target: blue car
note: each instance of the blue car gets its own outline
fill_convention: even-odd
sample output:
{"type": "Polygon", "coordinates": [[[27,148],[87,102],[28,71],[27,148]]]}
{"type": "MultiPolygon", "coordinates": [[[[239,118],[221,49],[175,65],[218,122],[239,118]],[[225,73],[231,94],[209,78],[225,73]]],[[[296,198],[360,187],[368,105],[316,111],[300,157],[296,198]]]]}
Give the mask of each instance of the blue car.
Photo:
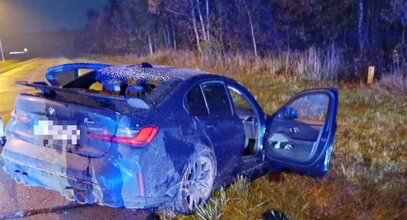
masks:
{"type": "Polygon", "coordinates": [[[16,82],[20,85],[34,88],[36,92],[22,93],[17,97],[14,110],[6,128],[7,142],[2,152],[1,157],[5,171],[19,183],[58,191],[69,200],[84,204],[98,204],[113,207],[154,210],[161,209],[171,209],[180,213],[190,213],[207,201],[213,189],[232,183],[238,175],[255,178],[270,172],[288,171],[321,178],[328,170],[334,140],[338,102],[338,91],[334,88],[320,88],[303,91],[291,99],[272,115],[265,114],[255,99],[243,85],[230,78],[191,69],[153,65],[146,63],[139,65],[118,65],[74,63],[49,68],[46,74],[47,82],[16,82]]]}

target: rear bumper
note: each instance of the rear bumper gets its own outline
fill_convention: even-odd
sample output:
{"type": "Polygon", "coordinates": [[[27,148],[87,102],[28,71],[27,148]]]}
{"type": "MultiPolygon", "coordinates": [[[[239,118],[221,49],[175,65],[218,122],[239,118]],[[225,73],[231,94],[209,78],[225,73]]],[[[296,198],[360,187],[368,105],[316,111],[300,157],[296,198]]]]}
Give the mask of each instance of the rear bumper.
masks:
{"type": "MultiPolygon", "coordinates": [[[[95,203],[112,207],[119,208],[150,209],[149,210],[169,208],[173,205],[173,197],[167,196],[161,196],[145,194],[144,190],[143,175],[139,166],[138,171],[128,176],[123,175],[120,167],[113,168],[104,166],[104,170],[109,170],[104,173],[99,171],[91,166],[89,169],[90,159],[85,157],[40,146],[34,145],[19,139],[13,138],[8,142],[3,150],[1,157],[3,164],[3,169],[13,178],[18,182],[26,185],[43,187],[49,189],[59,192],[69,200],[75,200],[81,203],[86,203],[91,204],[95,203]]],[[[155,187],[151,185],[148,187],[155,187]]]]}

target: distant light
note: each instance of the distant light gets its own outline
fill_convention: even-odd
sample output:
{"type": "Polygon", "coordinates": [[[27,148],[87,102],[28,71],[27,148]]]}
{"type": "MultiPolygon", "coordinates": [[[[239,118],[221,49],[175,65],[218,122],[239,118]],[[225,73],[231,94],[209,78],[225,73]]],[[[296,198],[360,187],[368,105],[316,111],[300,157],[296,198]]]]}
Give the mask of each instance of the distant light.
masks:
{"type": "Polygon", "coordinates": [[[10,55],[15,55],[27,53],[23,51],[12,51],[14,52],[9,52],[10,55]]]}
{"type": "Polygon", "coordinates": [[[25,47],[23,51],[12,51],[8,53],[11,55],[13,55],[24,54],[28,52],[28,49],[26,48],[25,47]]]}

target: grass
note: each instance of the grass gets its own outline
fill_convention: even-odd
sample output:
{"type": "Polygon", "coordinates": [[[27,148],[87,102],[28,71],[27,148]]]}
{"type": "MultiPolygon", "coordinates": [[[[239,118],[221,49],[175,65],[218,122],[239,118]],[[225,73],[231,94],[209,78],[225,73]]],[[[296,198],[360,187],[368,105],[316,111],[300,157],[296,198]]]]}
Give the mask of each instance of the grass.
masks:
{"type": "Polygon", "coordinates": [[[1,60],[0,63],[0,73],[6,72],[4,70],[10,69],[9,68],[17,63],[17,61],[15,60],[9,60],[2,62],[1,60]]]}
{"type": "Polygon", "coordinates": [[[241,82],[250,90],[267,113],[272,113],[290,97],[301,90],[314,87],[334,86],[340,88],[340,103],[337,121],[338,125],[329,172],[325,178],[317,179],[295,174],[270,174],[250,182],[240,176],[234,185],[214,192],[209,202],[199,209],[194,215],[186,216],[161,213],[162,219],[260,219],[262,214],[270,209],[281,211],[295,219],[407,219],[407,96],[405,90],[393,90],[387,85],[398,82],[380,82],[370,86],[359,84],[346,84],[333,81],[319,81],[318,77],[311,81],[302,76],[307,68],[297,73],[287,72],[280,73],[287,67],[283,59],[270,59],[251,60],[239,55],[231,58],[208,60],[200,58],[188,51],[182,54],[160,53],[152,57],[122,57],[106,58],[106,61],[118,63],[138,63],[145,61],[160,64],[191,67],[227,75],[241,82]]]}
{"type": "Polygon", "coordinates": [[[8,60],[4,62],[0,62],[0,74],[3,73],[4,73],[13,69],[21,66],[32,62],[36,60],[37,59],[29,59],[31,60],[21,61],[23,62],[16,60],[8,60]]]}

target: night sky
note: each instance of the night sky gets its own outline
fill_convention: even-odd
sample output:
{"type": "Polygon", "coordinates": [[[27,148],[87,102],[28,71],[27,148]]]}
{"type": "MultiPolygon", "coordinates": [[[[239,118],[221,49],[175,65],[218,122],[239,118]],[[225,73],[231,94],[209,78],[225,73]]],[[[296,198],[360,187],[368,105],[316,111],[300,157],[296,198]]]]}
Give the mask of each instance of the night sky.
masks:
{"type": "Polygon", "coordinates": [[[0,36],[4,36],[23,33],[45,31],[43,30],[72,29],[82,27],[86,24],[87,20],[86,14],[87,10],[92,8],[99,11],[103,10],[108,0],[0,0],[0,36]]]}

